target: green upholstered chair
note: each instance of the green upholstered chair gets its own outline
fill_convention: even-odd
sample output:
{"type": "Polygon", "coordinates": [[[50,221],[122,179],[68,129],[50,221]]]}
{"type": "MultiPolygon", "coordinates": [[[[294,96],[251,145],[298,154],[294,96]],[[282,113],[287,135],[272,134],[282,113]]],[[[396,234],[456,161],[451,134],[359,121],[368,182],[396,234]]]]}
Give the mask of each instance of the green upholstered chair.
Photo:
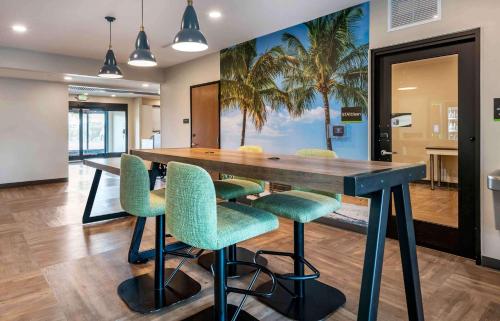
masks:
{"type": "MultiPolygon", "coordinates": [[[[264,181],[247,178],[239,177],[235,177],[230,175],[220,174],[224,179],[216,181],[214,183],[216,194],[217,197],[224,200],[233,201],[241,197],[244,197],[250,195],[255,195],[264,192],[265,187],[265,183],[264,181]]],[[[240,146],[238,150],[241,151],[251,153],[263,153],[263,149],[259,146],[253,146],[249,145],[247,146],[240,146]]]]}
{"type": "MultiPolygon", "coordinates": [[[[335,288],[316,280],[320,276],[320,272],[309,262],[305,259],[304,248],[304,224],[312,221],[328,214],[340,208],[340,196],[333,193],[322,192],[295,187],[292,190],[268,195],[253,201],[252,205],[257,208],[265,210],[287,219],[294,220],[294,253],[289,253],[270,251],[258,251],[256,256],[265,255],[272,255],[287,256],[293,259],[295,272],[286,274],[275,274],[279,285],[272,297],[265,298],[259,298],[259,300],[289,318],[297,320],[322,320],[345,303],[346,299],[344,294],[335,288]],[[305,266],[312,272],[305,275],[305,266]]],[[[306,157],[336,158],[336,154],[332,151],[314,150],[301,150],[296,154],[306,157]]],[[[270,284],[263,284],[256,289],[259,290],[265,288],[270,284]]]]}
{"type": "MultiPolygon", "coordinates": [[[[217,198],[232,202],[236,202],[237,199],[251,195],[255,195],[264,192],[265,188],[265,183],[264,181],[241,177],[235,177],[230,175],[222,174],[221,175],[224,179],[215,181],[214,184],[217,198]]],[[[245,248],[233,245],[228,248],[228,256],[229,260],[252,261],[255,255],[255,253],[245,248]]],[[[255,270],[250,266],[240,265],[238,266],[233,266],[229,269],[228,274],[229,277],[239,277],[251,273],[255,270]]],[[[201,256],[198,261],[201,266],[208,270],[210,269],[214,259],[214,253],[208,253],[201,256]]],[[[258,146],[246,145],[248,146],[240,146],[239,151],[251,153],[263,153],[262,147],[258,146]]],[[[260,257],[258,263],[262,265],[267,265],[267,259],[260,257]]]]}
{"type": "Polygon", "coordinates": [[[136,156],[123,154],[121,158],[120,183],[120,202],[123,209],[131,215],[138,217],[156,217],[155,254],[155,265],[154,280],[148,273],[127,280],[121,283],[118,288],[118,294],[131,310],[142,313],[150,313],[195,295],[201,290],[201,285],[178,269],[165,269],[164,258],[165,250],[165,210],[166,206],[165,189],[150,191],[149,175],[143,160],[136,156]],[[165,281],[165,275],[169,275],[169,281],[165,281]]]}
{"type": "MultiPolygon", "coordinates": [[[[310,148],[312,149],[301,149],[296,152],[296,156],[321,158],[334,159],[338,158],[337,154],[334,151],[319,149],[310,148]]],[[[299,190],[312,192],[323,195],[332,197],[336,199],[340,202],[342,198],[341,194],[333,193],[325,191],[314,190],[300,187],[295,185],[294,189],[299,190]]]]}
{"type": "MultiPolygon", "coordinates": [[[[215,191],[211,177],[204,169],[196,166],[174,162],[169,162],[167,170],[167,198],[171,201],[167,203],[166,217],[167,227],[169,231],[177,240],[198,248],[215,251],[215,258],[213,266],[214,276],[214,297],[215,305],[187,319],[190,320],[230,320],[232,314],[237,310],[237,306],[227,306],[227,292],[234,292],[253,295],[250,290],[227,288],[226,266],[241,264],[251,265],[259,271],[256,275],[262,271],[272,275],[269,271],[255,263],[226,261],[226,249],[232,245],[277,229],[279,224],[276,216],[262,210],[241,204],[228,202],[217,204],[215,191]]],[[[256,320],[243,310],[237,320],[256,320]]]]}

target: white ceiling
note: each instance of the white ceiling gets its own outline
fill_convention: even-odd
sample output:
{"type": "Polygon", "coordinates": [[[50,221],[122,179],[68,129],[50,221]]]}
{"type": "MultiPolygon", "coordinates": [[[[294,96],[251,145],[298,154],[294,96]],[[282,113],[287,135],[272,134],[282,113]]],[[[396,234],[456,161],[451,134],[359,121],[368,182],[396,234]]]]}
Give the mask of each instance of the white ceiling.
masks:
{"type": "MultiPolygon", "coordinates": [[[[140,24],[140,0],[0,0],[0,46],[19,48],[86,58],[103,59],[108,44],[108,26],[103,16],[110,15],[116,16],[117,20],[113,27],[113,47],[120,63],[126,62],[133,48],[140,24]],[[25,24],[29,30],[24,34],[15,34],[11,29],[12,24],[25,24]]],[[[171,42],[179,28],[181,17],[186,5],[185,0],[145,0],[145,26],[153,51],[157,57],[161,67],[171,66],[232,45],[328,14],[344,8],[364,2],[363,0],[193,0],[203,32],[209,43],[209,50],[202,53],[181,53],[162,46],[171,42]],[[209,18],[207,13],[212,10],[222,11],[222,17],[217,20],[209,18]]]]}

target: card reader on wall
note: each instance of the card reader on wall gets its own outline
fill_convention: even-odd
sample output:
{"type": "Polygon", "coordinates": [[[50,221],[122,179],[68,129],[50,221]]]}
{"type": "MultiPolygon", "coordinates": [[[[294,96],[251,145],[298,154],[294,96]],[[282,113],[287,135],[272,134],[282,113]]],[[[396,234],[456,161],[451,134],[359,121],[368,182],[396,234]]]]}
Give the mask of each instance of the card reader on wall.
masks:
{"type": "Polygon", "coordinates": [[[411,127],[412,123],[412,114],[410,113],[393,113],[391,119],[391,124],[392,128],[405,127],[411,127]]]}
{"type": "Polygon", "coordinates": [[[345,126],[338,125],[334,125],[332,129],[333,135],[335,137],[343,137],[345,134],[345,126]]]}

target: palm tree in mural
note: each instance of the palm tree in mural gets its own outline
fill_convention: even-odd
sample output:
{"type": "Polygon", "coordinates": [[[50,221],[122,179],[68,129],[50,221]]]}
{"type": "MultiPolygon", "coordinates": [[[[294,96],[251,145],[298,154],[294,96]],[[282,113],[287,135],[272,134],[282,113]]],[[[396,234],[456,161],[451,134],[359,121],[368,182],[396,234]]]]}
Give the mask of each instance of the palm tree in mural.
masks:
{"type": "MultiPolygon", "coordinates": [[[[330,97],[334,97],[346,107],[351,106],[362,107],[363,112],[367,114],[367,55],[368,45],[355,46],[353,31],[363,16],[363,11],[359,8],[350,8],[339,12],[313,20],[304,24],[307,29],[307,34],[310,45],[306,46],[298,37],[289,33],[283,33],[282,40],[286,43],[288,55],[293,56],[295,60],[293,67],[288,69],[284,77],[284,87],[297,110],[304,110],[312,107],[316,95],[318,94],[322,97],[325,123],[325,134],[330,130],[330,97]]],[[[327,133],[326,135],[326,144],[328,149],[332,151],[332,142],[327,133]]]]}
{"type": "Polygon", "coordinates": [[[274,80],[284,72],[290,63],[290,59],[279,46],[271,48],[260,55],[257,54],[256,43],[255,39],[221,51],[221,109],[240,109],[243,118],[240,145],[245,145],[246,125],[248,117],[257,130],[261,131],[267,119],[268,112],[266,105],[272,110],[277,110],[284,107],[291,113],[295,115],[288,94],[280,89],[274,80]]]}

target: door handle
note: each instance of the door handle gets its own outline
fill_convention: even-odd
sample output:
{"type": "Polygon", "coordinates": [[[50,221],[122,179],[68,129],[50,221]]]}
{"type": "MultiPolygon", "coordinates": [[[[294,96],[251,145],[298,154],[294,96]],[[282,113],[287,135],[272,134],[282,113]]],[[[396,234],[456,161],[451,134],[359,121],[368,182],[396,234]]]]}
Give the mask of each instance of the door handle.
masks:
{"type": "Polygon", "coordinates": [[[198,146],[198,144],[196,143],[192,143],[191,146],[194,147],[198,146]]]}
{"type": "Polygon", "coordinates": [[[397,152],[390,152],[385,150],[381,150],[380,152],[381,156],[385,156],[390,155],[397,154],[397,152]]]}

